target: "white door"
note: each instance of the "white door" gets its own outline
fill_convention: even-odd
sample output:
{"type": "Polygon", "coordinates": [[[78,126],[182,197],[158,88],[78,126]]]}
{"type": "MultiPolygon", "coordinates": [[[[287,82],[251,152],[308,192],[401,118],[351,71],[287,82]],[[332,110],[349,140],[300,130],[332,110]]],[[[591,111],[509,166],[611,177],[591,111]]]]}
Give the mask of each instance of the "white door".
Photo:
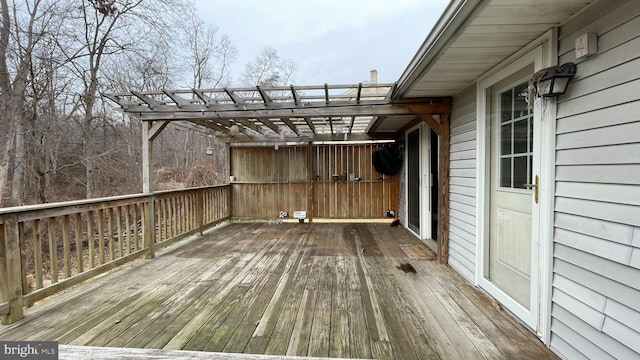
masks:
{"type": "Polygon", "coordinates": [[[406,172],[407,206],[406,210],[407,216],[407,227],[413,232],[422,240],[430,238],[431,230],[431,223],[429,219],[431,215],[430,202],[430,188],[431,184],[430,177],[430,151],[429,147],[430,143],[430,131],[425,125],[420,124],[407,132],[405,143],[406,155],[406,172]]]}
{"type": "Polygon", "coordinates": [[[538,254],[540,209],[538,196],[540,171],[541,117],[525,100],[529,80],[540,65],[541,51],[534,52],[495,78],[494,82],[485,87],[486,130],[485,165],[485,181],[483,259],[482,275],[479,284],[508,309],[533,329],[537,329],[539,298],[538,254]]]}
{"type": "Polygon", "coordinates": [[[530,309],[531,284],[532,216],[533,205],[532,194],[533,189],[526,185],[534,182],[533,166],[534,116],[521,94],[527,91],[528,80],[533,72],[533,66],[530,66],[499,84],[491,89],[492,108],[491,119],[490,173],[489,256],[487,278],[525,308],[530,309]]]}

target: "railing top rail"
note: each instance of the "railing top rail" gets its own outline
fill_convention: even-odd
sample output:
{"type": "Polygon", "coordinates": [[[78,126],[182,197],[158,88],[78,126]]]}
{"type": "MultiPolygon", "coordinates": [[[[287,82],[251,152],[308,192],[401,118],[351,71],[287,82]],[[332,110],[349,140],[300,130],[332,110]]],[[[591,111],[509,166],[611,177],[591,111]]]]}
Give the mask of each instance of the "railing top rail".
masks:
{"type": "Polygon", "coordinates": [[[215,188],[219,188],[228,187],[228,184],[198,187],[176,190],[171,190],[159,191],[151,193],[144,193],[123,195],[108,197],[89,199],[40,204],[1,208],[0,209],[0,220],[3,215],[48,210],[52,210],[80,206],[88,206],[102,203],[141,199],[146,198],[150,196],[184,192],[190,192],[215,188]]]}

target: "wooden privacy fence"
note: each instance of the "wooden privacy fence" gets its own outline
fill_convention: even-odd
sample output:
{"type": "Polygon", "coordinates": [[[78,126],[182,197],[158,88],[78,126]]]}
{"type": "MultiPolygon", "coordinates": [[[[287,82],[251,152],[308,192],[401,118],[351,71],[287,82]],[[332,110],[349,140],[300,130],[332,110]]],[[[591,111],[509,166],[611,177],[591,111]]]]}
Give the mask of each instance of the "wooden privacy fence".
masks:
{"type": "Polygon", "coordinates": [[[37,301],[80,282],[105,272],[141,256],[153,257],[155,249],[167,246],[187,236],[197,233],[230,217],[230,200],[229,185],[138,195],[134,195],[11,208],[0,209],[0,311],[5,325],[23,318],[23,307],[32,305],[37,301]]]}
{"type": "Polygon", "coordinates": [[[232,214],[234,218],[258,218],[262,219],[278,217],[281,210],[290,214],[298,210],[305,210],[309,216],[324,218],[361,218],[368,219],[386,217],[386,210],[398,210],[399,190],[399,175],[386,176],[378,173],[372,165],[372,154],[378,148],[384,144],[344,144],[326,145],[315,144],[273,147],[231,147],[231,173],[234,178],[232,185],[232,214]]]}

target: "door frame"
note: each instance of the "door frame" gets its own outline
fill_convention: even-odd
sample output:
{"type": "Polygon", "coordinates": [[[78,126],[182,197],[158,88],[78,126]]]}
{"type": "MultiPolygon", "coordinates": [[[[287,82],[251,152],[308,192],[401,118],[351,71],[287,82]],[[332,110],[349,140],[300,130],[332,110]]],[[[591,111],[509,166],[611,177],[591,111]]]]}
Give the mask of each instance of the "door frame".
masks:
{"type": "Polygon", "coordinates": [[[540,128],[541,141],[539,154],[540,168],[539,202],[538,206],[539,216],[539,237],[534,251],[537,255],[537,261],[532,261],[532,283],[537,285],[532,291],[536,297],[530,311],[518,304],[483,276],[486,265],[486,247],[488,240],[485,236],[487,228],[485,224],[489,200],[486,190],[490,183],[486,159],[489,149],[487,139],[491,136],[487,128],[486,107],[486,90],[502,79],[531,63],[532,59],[536,60],[535,70],[557,64],[557,29],[552,29],[479,78],[477,82],[477,116],[476,127],[478,143],[477,150],[477,163],[476,194],[477,198],[476,219],[477,236],[476,251],[475,283],[504,305],[506,301],[508,311],[510,311],[539,336],[546,345],[550,342],[551,319],[553,216],[555,184],[555,144],[556,100],[535,99],[534,110],[541,117],[540,128]]]}
{"type": "MultiPolygon", "coordinates": [[[[430,239],[432,230],[431,217],[432,212],[430,198],[431,193],[430,164],[430,150],[431,152],[430,129],[425,124],[421,123],[411,128],[405,132],[405,144],[407,143],[409,134],[415,131],[419,131],[419,168],[420,178],[419,182],[420,196],[420,203],[419,207],[420,211],[420,226],[419,233],[417,233],[409,227],[408,221],[409,215],[409,205],[408,196],[409,186],[408,167],[405,167],[406,191],[404,196],[406,197],[405,206],[405,214],[407,214],[407,222],[404,227],[418,237],[421,241],[430,239]]],[[[408,146],[405,146],[405,160],[409,155],[408,146]]]]}

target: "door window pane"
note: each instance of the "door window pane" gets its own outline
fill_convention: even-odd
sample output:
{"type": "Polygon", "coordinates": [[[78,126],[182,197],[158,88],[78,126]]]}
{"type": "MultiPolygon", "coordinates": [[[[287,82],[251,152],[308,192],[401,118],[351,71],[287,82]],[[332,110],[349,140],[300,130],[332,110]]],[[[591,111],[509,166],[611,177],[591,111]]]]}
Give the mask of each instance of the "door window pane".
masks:
{"type": "Polygon", "coordinates": [[[511,158],[503,158],[500,162],[500,171],[501,175],[500,180],[500,186],[503,187],[511,187],[511,158]]]}
{"type": "Polygon", "coordinates": [[[512,123],[507,123],[509,124],[501,125],[501,155],[507,155],[512,154],[512,123]]]}
{"type": "Polygon", "coordinates": [[[527,183],[531,175],[532,156],[533,144],[533,114],[524,100],[524,96],[528,85],[526,81],[514,87],[501,92],[500,97],[500,137],[499,141],[500,145],[500,170],[499,179],[500,187],[524,189],[524,184],[527,183]]]}
{"type": "Polygon", "coordinates": [[[528,128],[528,119],[525,119],[514,122],[514,135],[513,139],[514,149],[514,154],[520,154],[528,152],[529,133],[528,128]]]}
{"type": "Polygon", "coordinates": [[[528,182],[528,156],[522,156],[513,158],[514,166],[513,172],[514,176],[513,183],[513,188],[525,188],[524,184],[528,182]]]}

